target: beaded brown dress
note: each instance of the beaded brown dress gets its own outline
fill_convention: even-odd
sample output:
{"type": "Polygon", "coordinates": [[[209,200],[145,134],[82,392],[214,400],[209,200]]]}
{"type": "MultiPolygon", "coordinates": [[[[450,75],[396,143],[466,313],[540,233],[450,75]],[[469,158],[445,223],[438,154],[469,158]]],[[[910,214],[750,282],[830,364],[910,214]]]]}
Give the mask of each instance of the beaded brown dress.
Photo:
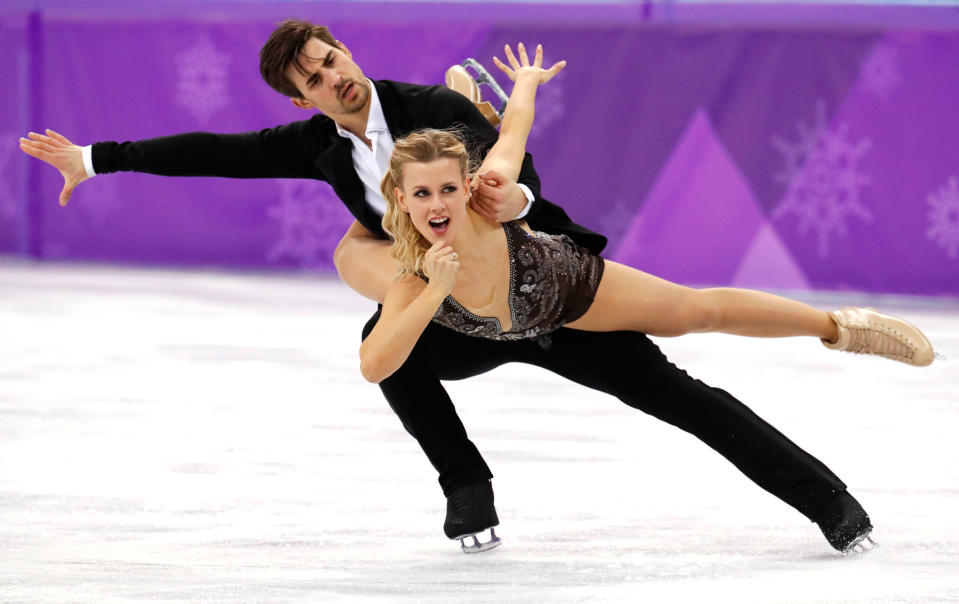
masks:
{"type": "Polygon", "coordinates": [[[446,297],[434,316],[433,321],[463,334],[497,340],[537,339],[582,316],[592,303],[604,270],[604,262],[602,258],[577,245],[568,236],[526,231],[514,221],[503,223],[507,243],[510,271],[508,303],[512,325],[510,331],[504,332],[498,318],[477,315],[466,309],[451,296],[446,297]]]}

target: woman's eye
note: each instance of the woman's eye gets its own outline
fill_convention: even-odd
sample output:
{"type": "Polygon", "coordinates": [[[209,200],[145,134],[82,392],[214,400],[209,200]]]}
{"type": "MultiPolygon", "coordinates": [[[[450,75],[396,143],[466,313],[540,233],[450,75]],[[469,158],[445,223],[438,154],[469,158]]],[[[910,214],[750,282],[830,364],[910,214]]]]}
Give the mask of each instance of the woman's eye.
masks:
{"type": "Polygon", "coordinates": [[[419,197],[424,197],[429,194],[428,193],[427,191],[423,190],[419,190],[415,192],[414,191],[414,196],[419,197]]]}
{"type": "Polygon", "coordinates": [[[452,186],[446,186],[448,187],[444,187],[443,192],[446,193],[451,193],[456,191],[458,187],[452,186]]]}

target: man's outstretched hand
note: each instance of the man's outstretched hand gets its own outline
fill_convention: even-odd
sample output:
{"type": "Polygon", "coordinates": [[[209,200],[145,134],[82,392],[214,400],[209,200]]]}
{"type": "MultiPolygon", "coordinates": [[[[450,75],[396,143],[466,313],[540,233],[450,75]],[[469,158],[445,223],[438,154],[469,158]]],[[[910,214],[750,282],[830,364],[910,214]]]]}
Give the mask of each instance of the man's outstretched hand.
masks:
{"type": "Polygon", "coordinates": [[[65,206],[77,185],[88,178],[83,162],[82,149],[57,132],[47,129],[46,135],[30,132],[27,138],[19,138],[20,148],[26,153],[49,164],[59,170],[64,179],[64,185],[59,198],[60,205],[65,206]]]}
{"type": "Polygon", "coordinates": [[[484,174],[475,176],[472,185],[474,189],[472,199],[472,209],[492,222],[505,222],[513,219],[526,207],[528,200],[518,184],[495,170],[490,170],[484,174]]]}

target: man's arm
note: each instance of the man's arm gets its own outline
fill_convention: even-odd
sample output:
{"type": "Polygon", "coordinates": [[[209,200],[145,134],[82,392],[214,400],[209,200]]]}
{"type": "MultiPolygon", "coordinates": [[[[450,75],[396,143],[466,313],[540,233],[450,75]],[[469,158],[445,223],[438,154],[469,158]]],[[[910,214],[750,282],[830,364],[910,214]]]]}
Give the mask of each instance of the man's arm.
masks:
{"type": "MultiPolygon", "coordinates": [[[[96,174],[124,171],[142,172],[168,176],[213,176],[243,178],[312,178],[326,180],[325,175],[310,161],[322,151],[318,123],[315,118],[260,131],[236,134],[220,134],[196,132],[123,143],[110,142],[94,143],[92,150],[92,166],[96,174]]],[[[32,133],[20,140],[20,148],[28,154],[55,167],[64,178],[64,186],[60,196],[60,204],[65,206],[76,186],[90,177],[83,163],[83,148],[51,129],[44,134],[32,133]]]]}
{"type": "Polygon", "coordinates": [[[389,254],[391,242],[379,237],[364,227],[355,220],[335,249],[333,257],[334,264],[341,280],[354,290],[369,299],[382,303],[397,274],[397,265],[389,254]]]}

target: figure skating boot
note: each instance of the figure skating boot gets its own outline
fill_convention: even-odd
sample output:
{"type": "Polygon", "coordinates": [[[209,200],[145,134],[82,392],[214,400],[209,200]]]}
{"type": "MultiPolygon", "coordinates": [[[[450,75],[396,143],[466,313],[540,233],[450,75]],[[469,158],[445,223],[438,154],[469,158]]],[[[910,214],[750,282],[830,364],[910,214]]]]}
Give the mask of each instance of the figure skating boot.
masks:
{"type": "Polygon", "coordinates": [[[929,365],[938,356],[931,343],[919,329],[904,320],[879,313],[869,308],[846,307],[829,313],[837,325],[840,336],[834,341],[821,340],[827,348],[862,354],[872,354],[909,364],[919,366],[929,365]]]}
{"type": "Polygon", "coordinates": [[[461,541],[462,550],[466,553],[476,553],[486,551],[500,545],[501,541],[495,534],[493,527],[499,524],[494,505],[494,496],[490,480],[454,489],[447,497],[447,510],[444,531],[448,538],[461,541]],[[490,540],[481,543],[476,536],[488,529],[490,533],[490,540]],[[472,539],[472,543],[467,543],[467,539],[472,539]]]}
{"type": "Polygon", "coordinates": [[[868,515],[856,499],[843,490],[835,496],[823,509],[816,521],[830,545],[843,554],[863,553],[876,547],[876,542],[871,538],[872,526],[868,515]]]}
{"type": "Polygon", "coordinates": [[[499,126],[503,117],[508,97],[496,81],[483,66],[474,59],[468,58],[461,64],[450,67],[445,74],[445,82],[447,87],[464,95],[476,106],[487,120],[495,127],[499,126]],[[479,85],[487,85],[500,100],[500,106],[497,110],[489,101],[483,101],[479,85]],[[471,75],[465,68],[472,68],[476,73],[476,77],[471,75]]]}

